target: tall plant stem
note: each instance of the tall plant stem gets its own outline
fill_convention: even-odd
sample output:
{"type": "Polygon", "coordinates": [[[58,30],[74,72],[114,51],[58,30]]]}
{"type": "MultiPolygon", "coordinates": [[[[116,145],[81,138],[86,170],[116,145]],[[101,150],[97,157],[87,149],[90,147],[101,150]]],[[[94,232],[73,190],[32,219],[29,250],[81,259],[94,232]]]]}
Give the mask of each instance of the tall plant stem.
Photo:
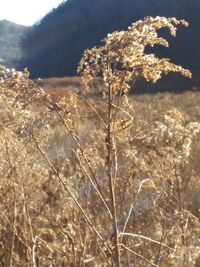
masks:
{"type": "Polygon", "coordinates": [[[115,183],[114,178],[116,178],[116,163],[115,158],[116,154],[114,142],[113,121],[113,109],[112,105],[113,99],[113,94],[112,90],[111,85],[109,85],[108,90],[108,109],[107,130],[106,140],[107,152],[107,160],[108,176],[110,195],[111,204],[112,218],[113,232],[112,239],[114,247],[113,254],[113,260],[115,264],[116,267],[120,267],[121,266],[120,259],[120,251],[118,238],[119,238],[118,232],[117,217],[116,207],[115,190],[115,183]]]}

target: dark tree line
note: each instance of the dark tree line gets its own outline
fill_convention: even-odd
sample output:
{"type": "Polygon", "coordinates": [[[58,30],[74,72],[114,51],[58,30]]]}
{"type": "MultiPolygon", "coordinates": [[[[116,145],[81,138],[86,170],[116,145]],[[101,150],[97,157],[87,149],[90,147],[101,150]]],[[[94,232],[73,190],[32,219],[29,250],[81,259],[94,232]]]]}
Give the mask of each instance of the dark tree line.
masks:
{"type": "MultiPolygon", "coordinates": [[[[41,20],[38,24],[34,25],[23,40],[24,57],[20,64],[21,68],[28,67],[31,72],[33,77],[46,77],[57,76],[76,75],[76,69],[79,61],[84,50],[100,44],[100,42],[106,34],[113,31],[127,28],[132,22],[147,16],[162,16],[184,18],[190,22],[189,28],[183,28],[179,29],[176,40],[170,39],[171,49],[157,48],[157,52],[159,55],[173,58],[176,63],[188,68],[198,74],[199,70],[200,54],[199,50],[200,44],[199,25],[200,27],[200,1],[194,0],[170,0],[166,1],[154,0],[69,0],[62,3],[58,8],[54,9],[41,20]]],[[[167,35],[167,32],[162,33],[167,35]]]]}

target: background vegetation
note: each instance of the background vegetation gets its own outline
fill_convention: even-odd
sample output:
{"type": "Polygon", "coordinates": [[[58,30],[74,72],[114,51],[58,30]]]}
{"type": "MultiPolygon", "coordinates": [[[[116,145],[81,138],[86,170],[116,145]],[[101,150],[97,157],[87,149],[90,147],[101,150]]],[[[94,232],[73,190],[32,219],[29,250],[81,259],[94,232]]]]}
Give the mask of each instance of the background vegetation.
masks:
{"type": "MultiPolygon", "coordinates": [[[[183,78],[179,75],[172,75],[158,84],[159,90],[176,90],[178,91],[191,89],[199,84],[199,65],[200,57],[199,48],[200,44],[199,31],[200,20],[199,16],[200,10],[200,5],[199,1],[193,0],[171,0],[167,1],[151,0],[69,0],[63,2],[59,7],[53,10],[37,24],[33,26],[26,36],[23,43],[24,59],[21,64],[22,67],[29,67],[32,77],[51,77],[72,76],[76,75],[76,68],[84,50],[99,44],[106,34],[118,30],[126,29],[132,22],[147,16],[162,16],[182,18],[186,19],[189,23],[190,27],[186,29],[180,29],[175,40],[167,35],[166,31],[163,32],[164,36],[168,36],[171,44],[169,49],[156,47],[154,51],[162,57],[174,58],[176,63],[189,68],[193,74],[193,80],[188,80],[183,78]]],[[[150,92],[155,91],[155,87],[151,87],[145,83],[145,90],[143,84],[139,87],[139,91],[146,91],[150,92]]]]}

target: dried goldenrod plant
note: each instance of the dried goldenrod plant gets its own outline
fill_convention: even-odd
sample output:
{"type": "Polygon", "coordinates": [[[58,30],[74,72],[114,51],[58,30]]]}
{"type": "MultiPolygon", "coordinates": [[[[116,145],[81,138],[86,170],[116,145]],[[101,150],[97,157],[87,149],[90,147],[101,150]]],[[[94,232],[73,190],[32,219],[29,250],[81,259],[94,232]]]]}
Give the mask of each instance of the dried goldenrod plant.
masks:
{"type": "Polygon", "coordinates": [[[63,266],[77,267],[134,266],[174,266],[179,267],[198,266],[200,248],[198,239],[200,214],[194,206],[196,202],[196,193],[199,186],[198,165],[193,166],[194,155],[198,155],[199,148],[197,144],[199,139],[200,123],[187,120],[185,114],[174,108],[147,119],[135,111],[134,102],[130,101],[128,94],[131,83],[141,75],[148,81],[156,82],[164,74],[171,72],[179,72],[190,78],[192,73],[172,63],[167,59],[159,59],[155,55],[144,53],[147,46],[161,45],[168,46],[167,40],[157,36],[157,30],[163,27],[169,28],[172,35],[176,35],[176,27],[180,24],[187,26],[187,22],[173,18],[155,17],[148,17],[131,25],[127,31],[115,32],[106,36],[103,46],[85,51],[78,69],[88,91],[90,81],[98,77],[104,82],[101,88],[103,99],[84,99],[72,93],[64,95],[55,101],[53,97],[28,78],[28,71],[20,72],[0,67],[0,174],[0,266],[58,267],[63,266]]]}
{"type": "MultiPolygon", "coordinates": [[[[119,232],[120,227],[118,223],[119,217],[123,215],[118,213],[118,191],[120,186],[117,182],[120,174],[118,165],[119,159],[119,144],[126,136],[126,132],[123,137],[123,133],[131,126],[132,119],[130,115],[122,109],[123,104],[127,101],[127,96],[130,87],[130,83],[139,76],[143,76],[148,81],[155,82],[160,79],[162,74],[166,74],[170,72],[179,72],[187,77],[191,77],[190,71],[171,63],[169,59],[159,59],[153,54],[146,54],[144,49],[148,46],[161,45],[168,47],[168,42],[163,38],[158,36],[157,32],[160,28],[167,27],[172,35],[176,36],[176,26],[179,24],[186,26],[188,25],[186,21],[173,18],[157,17],[156,18],[148,17],[131,25],[126,31],[115,32],[107,35],[104,41],[105,45],[85,51],[78,70],[81,72],[86,88],[87,88],[89,81],[99,76],[103,79],[103,91],[107,104],[107,116],[105,124],[105,140],[107,151],[106,161],[107,177],[109,182],[110,202],[110,207],[112,216],[113,238],[113,250],[112,259],[116,266],[121,266],[121,252],[125,249],[131,252],[123,243],[123,237],[128,221],[124,224],[123,232],[119,232]],[[120,111],[124,115],[119,115],[120,111]]],[[[182,144],[186,155],[190,148],[182,144]]],[[[191,142],[187,139],[186,143],[190,146],[191,142]]],[[[137,153],[135,148],[133,153],[137,153]]],[[[148,181],[148,178],[142,181],[148,181]]],[[[154,140],[155,144],[158,141],[154,140]]],[[[155,182],[151,181],[152,185],[155,182]]]]}

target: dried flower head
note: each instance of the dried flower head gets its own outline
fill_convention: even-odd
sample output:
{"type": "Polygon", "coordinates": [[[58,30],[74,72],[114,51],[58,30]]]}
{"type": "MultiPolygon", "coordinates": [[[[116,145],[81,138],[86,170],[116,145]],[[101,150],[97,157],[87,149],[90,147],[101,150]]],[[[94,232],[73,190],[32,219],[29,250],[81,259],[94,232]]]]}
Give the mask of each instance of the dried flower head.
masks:
{"type": "Polygon", "coordinates": [[[178,72],[187,77],[191,77],[190,71],[170,62],[170,59],[166,58],[161,59],[152,54],[145,54],[145,47],[148,46],[161,45],[167,47],[169,46],[168,42],[163,38],[158,36],[157,30],[164,27],[169,28],[171,34],[175,37],[178,23],[188,27],[188,23],[184,20],[179,20],[175,18],[155,17],[147,17],[143,20],[140,20],[134,23],[125,31],[117,31],[107,35],[107,36],[104,40],[104,45],[98,48],[96,47],[85,51],[78,67],[78,72],[82,74],[83,81],[87,87],[89,81],[98,76],[102,77],[104,81],[104,89],[105,93],[107,87],[111,86],[113,94],[117,94],[121,90],[125,95],[128,91],[130,82],[139,76],[143,76],[148,81],[155,82],[161,78],[162,74],[167,74],[170,72],[178,72]]]}

